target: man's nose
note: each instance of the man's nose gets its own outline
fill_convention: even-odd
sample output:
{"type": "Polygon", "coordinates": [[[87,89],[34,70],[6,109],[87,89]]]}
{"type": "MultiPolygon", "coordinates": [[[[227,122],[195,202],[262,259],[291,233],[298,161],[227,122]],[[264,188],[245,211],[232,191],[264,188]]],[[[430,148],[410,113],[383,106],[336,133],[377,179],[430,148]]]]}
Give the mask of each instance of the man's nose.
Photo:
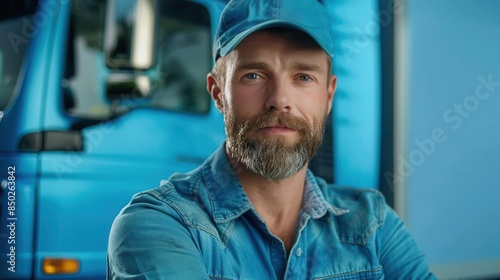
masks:
{"type": "Polygon", "coordinates": [[[266,111],[280,111],[287,112],[291,110],[291,97],[290,95],[292,90],[289,83],[286,79],[275,79],[268,88],[266,104],[266,111]]]}

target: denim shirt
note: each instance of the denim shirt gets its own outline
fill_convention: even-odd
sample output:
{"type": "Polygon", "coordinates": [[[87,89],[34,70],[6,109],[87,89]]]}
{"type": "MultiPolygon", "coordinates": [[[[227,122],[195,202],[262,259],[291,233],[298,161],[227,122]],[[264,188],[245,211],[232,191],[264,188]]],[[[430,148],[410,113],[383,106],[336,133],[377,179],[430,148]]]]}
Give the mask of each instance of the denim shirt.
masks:
{"type": "Polygon", "coordinates": [[[436,279],[429,272],[423,255],[399,218],[386,204],[383,197],[378,191],[370,189],[343,188],[329,185],[308,171],[306,178],[303,204],[296,227],[294,244],[288,255],[281,240],[271,233],[262,218],[253,207],[228,161],[223,144],[200,168],[186,174],[175,174],[157,188],[136,194],[130,203],[120,212],[111,229],[107,259],[108,279],[336,279],[436,279]]]}

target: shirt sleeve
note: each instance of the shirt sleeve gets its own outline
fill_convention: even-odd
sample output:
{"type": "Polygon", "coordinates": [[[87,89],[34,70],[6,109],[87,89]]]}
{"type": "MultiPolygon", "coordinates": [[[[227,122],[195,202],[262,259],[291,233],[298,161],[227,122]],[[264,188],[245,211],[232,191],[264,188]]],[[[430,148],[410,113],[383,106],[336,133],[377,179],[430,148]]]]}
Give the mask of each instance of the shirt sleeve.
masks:
{"type": "Polygon", "coordinates": [[[155,279],[209,279],[200,253],[188,230],[184,225],[182,220],[172,208],[147,195],[138,195],[132,201],[117,217],[112,226],[109,239],[107,259],[107,279],[132,279],[136,280],[155,279]]]}
{"type": "Polygon", "coordinates": [[[384,222],[380,229],[380,234],[378,240],[379,256],[381,264],[384,270],[385,279],[435,279],[437,278],[430,272],[423,253],[420,249],[415,241],[405,227],[402,221],[393,210],[393,209],[386,205],[385,218],[384,222]]]}

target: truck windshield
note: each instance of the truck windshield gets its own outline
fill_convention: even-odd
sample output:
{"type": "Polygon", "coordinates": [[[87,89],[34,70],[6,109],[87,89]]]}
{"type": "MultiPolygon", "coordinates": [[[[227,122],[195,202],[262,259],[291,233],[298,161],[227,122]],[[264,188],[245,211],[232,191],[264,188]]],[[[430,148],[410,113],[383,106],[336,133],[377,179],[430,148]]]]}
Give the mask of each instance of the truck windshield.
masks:
{"type": "MultiPolygon", "coordinates": [[[[149,69],[128,69],[112,68],[106,60],[105,43],[106,18],[109,14],[107,1],[72,0],[71,26],[69,35],[65,77],[62,82],[66,113],[72,116],[90,119],[105,119],[135,108],[150,108],[187,113],[204,114],[208,112],[210,105],[210,98],[205,89],[205,76],[210,71],[211,61],[210,17],[206,8],[194,2],[177,0],[157,1],[154,48],[154,61],[149,69]],[[146,82],[147,94],[140,94],[140,99],[124,93],[123,98],[110,99],[108,93],[111,82],[119,91],[123,87],[130,93],[130,82],[137,83],[146,82]],[[116,86],[116,80],[123,76],[136,78],[126,80],[116,86]]],[[[119,1],[120,5],[126,3],[119,1]]]]}
{"type": "Polygon", "coordinates": [[[33,19],[38,1],[1,1],[0,4],[0,110],[4,110],[9,104],[15,95],[15,91],[20,71],[25,55],[28,44],[32,36],[28,25],[33,24],[33,19]]]}

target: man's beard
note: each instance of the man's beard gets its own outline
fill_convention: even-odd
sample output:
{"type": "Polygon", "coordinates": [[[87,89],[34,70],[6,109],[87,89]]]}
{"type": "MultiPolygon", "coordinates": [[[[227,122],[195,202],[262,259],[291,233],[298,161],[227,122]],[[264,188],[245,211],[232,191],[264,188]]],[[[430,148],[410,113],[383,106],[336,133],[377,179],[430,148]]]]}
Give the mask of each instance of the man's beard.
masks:
{"type": "Polygon", "coordinates": [[[225,109],[224,116],[230,156],[243,164],[252,171],[271,181],[278,181],[291,176],[304,167],[315,154],[322,142],[325,128],[326,118],[326,114],[321,121],[311,125],[305,120],[283,112],[269,112],[258,116],[251,120],[241,120],[237,119],[232,111],[225,109]],[[286,139],[290,136],[281,135],[267,136],[258,133],[259,129],[276,125],[285,126],[296,131],[294,139],[286,139]],[[293,144],[289,142],[293,140],[293,144]]]}

